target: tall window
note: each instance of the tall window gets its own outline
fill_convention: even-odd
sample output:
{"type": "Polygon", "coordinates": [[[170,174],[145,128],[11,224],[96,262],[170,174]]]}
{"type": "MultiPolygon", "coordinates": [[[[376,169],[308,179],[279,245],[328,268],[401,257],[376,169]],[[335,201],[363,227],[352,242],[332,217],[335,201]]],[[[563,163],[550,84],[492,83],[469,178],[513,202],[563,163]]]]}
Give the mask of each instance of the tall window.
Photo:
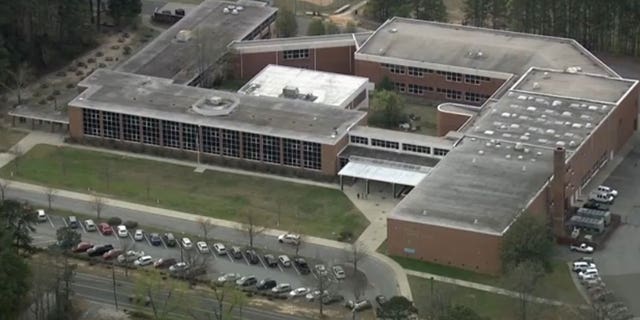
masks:
{"type": "Polygon", "coordinates": [[[410,84],[409,83],[407,92],[410,94],[417,95],[424,95],[425,92],[429,91],[433,91],[433,88],[419,85],[414,84],[410,84]]]}
{"type": "Polygon", "coordinates": [[[180,123],[171,121],[163,121],[162,126],[163,142],[165,147],[177,148],[181,148],[180,133],[180,123]]]}
{"type": "Polygon", "coordinates": [[[399,149],[399,143],[397,142],[388,141],[384,140],[376,139],[371,139],[371,145],[373,146],[391,149],[399,149]]]}
{"type": "Polygon", "coordinates": [[[283,52],[283,55],[285,60],[304,59],[309,58],[309,49],[298,49],[294,50],[287,50],[283,52]]]}
{"type": "Polygon", "coordinates": [[[465,101],[474,102],[476,103],[483,102],[489,98],[489,96],[487,95],[471,92],[465,92],[465,101]]]}
{"type": "Polygon", "coordinates": [[[103,112],[103,123],[104,137],[114,139],[120,139],[120,127],[119,114],[111,112],[103,112]]]}
{"type": "Polygon", "coordinates": [[[83,109],[83,131],[84,135],[91,136],[101,136],[100,123],[100,111],[91,109],[83,109]]]}
{"type": "Polygon", "coordinates": [[[402,149],[405,151],[415,152],[418,153],[429,154],[430,152],[430,147],[417,145],[411,144],[402,144],[402,149]]]}
{"type": "Polygon", "coordinates": [[[300,166],[301,164],[300,141],[291,139],[283,139],[283,162],[285,165],[296,166],[300,166]]]}
{"type": "Polygon", "coordinates": [[[440,75],[444,75],[446,80],[446,81],[455,82],[462,82],[463,80],[463,74],[459,73],[450,72],[446,71],[437,71],[437,74],[440,75]]]}
{"type": "Polygon", "coordinates": [[[220,148],[219,129],[217,128],[206,127],[202,127],[202,149],[204,153],[219,154],[220,152],[220,148]]]}
{"type": "Polygon", "coordinates": [[[233,157],[240,157],[240,149],[239,132],[237,131],[222,129],[222,154],[226,156],[233,157]]]}
{"type": "Polygon", "coordinates": [[[407,67],[407,73],[409,76],[418,77],[423,77],[425,73],[433,73],[433,70],[420,68],[416,67],[407,67]]]}
{"type": "Polygon", "coordinates": [[[269,136],[263,136],[263,161],[271,163],[280,163],[280,138],[269,136]]]}
{"type": "Polygon", "coordinates": [[[198,150],[198,143],[199,145],[198,136],[198,126],[191,124],[183,124],[182,127],[183,135],[184,149],[194,151],[198,150]]]}
{"type": "Polygon", "coordinates": [[[318,143],[306,142],[305,140],[302,144],[303,148],[303,166],[310,169],[321,170],[321,145],[318,143]]]}
{"type": "Polygon", "coordinates": [[[123,139],[126,141],[136,142],[140,142],[140,117],[126,114],[123,114],[123,139]]]}
{"type": "Polygon", "coordinates": [[[155,145],[159,145],[160,136],[159,131],[159,120],[150,118],[142,118],[143,132],[143,143],[148,144],[155,145]]]}
{"type": "Polygon", "coordinates": [[[406,90],[406,85],[407,84],[403,83],[394,82],[393,85],[394,85],[394,89],[399,92],[404,93],[406,90]]]}
{"type": "Polygon", "coordinates": [[[464,77],[464,81],[465,83],[474,84],[480,84],[482,80],[483,81],[487,82],[491,80],[490,78],[481,76],[471,75],[465,74],[464,77]]]}
{"type": "Polygon", "coordinates": [[[434,149],[434,155],[439,156],[443,156],[447,155],[449,151],[445,149],[435,148],[434,149]]]}
{"type": "Polygon", "coordinates": [[[350,138],[351,143],[361,144],[366,145],[368,145],[368,140],[370,140],[366,137],[357,136],[351,135],[350,138]]]}
{"type": "Polygon", "coordinates": [[[243,156],[245,159],[256,160],[260,160],[260,135],[251,133],[243,133],[243,156]]]}
{"type": "Polygon", "coordinates": [[[406,72],[406,67],[401,65],[389,64],[382,64],[381,66],[386,69],[389,70],[390,73],[397,74],[405,74],[406,72]]]}

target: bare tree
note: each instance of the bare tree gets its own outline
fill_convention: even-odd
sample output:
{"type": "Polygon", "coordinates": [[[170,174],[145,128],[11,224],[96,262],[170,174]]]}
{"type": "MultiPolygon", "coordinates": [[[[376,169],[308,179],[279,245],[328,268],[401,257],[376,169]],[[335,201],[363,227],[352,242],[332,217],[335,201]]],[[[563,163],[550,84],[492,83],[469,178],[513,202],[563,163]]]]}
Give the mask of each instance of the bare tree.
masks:
{"type": "MultiPolygon", "coordinates": [[[[128,277],[128,271],[134,263],[135,260],[128,257],[127,253],[130,251],[134,250],[137,244],[128,237],[126,238],[120,238],[120,245],[124,256],[124,260],[123,261],[119,261],[121,265],[125,271],[125,277],[128,277]]],[[[114,261],[116,260],[118,259],[114,259],[114,261]]]]}
{"type": "Polygon", "coordinates": [[[322,275],[318,274],[316,279],[317,289],[320,293],[318,297],[317,296],[317,301],[319,309],[319,314],[320,318],[324,318],[324,307],[323,298],[325,295],[325,291],[329,291],[332,287],[332,283],[326,275],[322,275]]]}
{"type": "Polygon", "coordinates": [[[189,250],[184,250],[182,259],[189,267],[182,275],[183,278],[188,281],[190,285],[193,285],[198,276],[205,274],[208,266],[209,261],[211,258],[211,254],[198,254],[193,248],[189,250]]]}
{"type": "Polygon", "coordinates": [[[105,206],[105,200],[101,197],[97,195],[94,195],[92,199],[92,206],[93,210],[95,210],[97,218],[97,220],[100,220],[101,216],[101,214],[105,206]]]}
{"type": "Polygon", "coordinates": [[[301,234],[297,234],[299,235],[299,239],[294,244],[295,251],[295,255],[296,257],[299,256],[299,251],[302,244],[304,240],[304,236],[301,234]]]}
{"type": "Polygon", "coordinates": [[[49,187],[45,190],[45,194],[47,198],[48,205],[48,209],[51,210],[52,208],[52,204],[56,196],[57,192],[57,190],[51,187],[49,187]]]}
{"type": "Polygon", "coordinates": [[[187,289],[183,283],[179,281],[167,280],[162,278],[161,274],[156,272],[141,273],[135,284],[135,303],[141,307],[150,307],[152,319],[157,320],[173,319],[171,313],[185,313],[191,309],[191,300],[187,295],[187,289]]]}
{"type": "Polygon", "coordinates": [[[0,179],[0,201],[4,201],[6,193],[11,182],[10,180],[0,179]]]}
{"type": "Polygon", "coordinates": [[[254,211],[250,209],[247,209],[244,214],[245,219],[245,223],[243,226],[249,238],[249,245],[252,249],[254,246],[254,240],[256,236],[265,231],[265,227],[257,225],[257,220],[254,211]]]}
{"type": "Polygon", "coordinates": [[[209,234],[215,226],[210,218],[200,217],[196,220],[203,234],[204,241],[208,243],[208,238],[209,234]]]}
{"type": "Polygon", "coordinates": [[[515,266],[508,268],[504,281],[508,288],[518,293],[519,309],[519,318],[522,320],[526,320],[530,312],[527,308],[530,300],[539,280],[544,275],[544,269],[540,264],[529,261],[524,261],[515,266]]]}
{"type": "MultiPolygon", "coordinates": [[[[352,264],[353,269],[352,282],[353,286],[352,288],[353,292],[354,300],[355,301],[359,300],[363,292],[365,281],[359,271],[358,268],[359,263],[367,254],[366,248],[362,245],[358,243],[351,244],[351,250],[348,252],[348,256],[347,260],[352,264]]],[[[357,316],[355,311],[353,314],[353,320],[357,316]]]]}
{"type": "Polygon", "coordinates": [[[230,319],[232,318],[233,311],[237,309],[241,310],[242,306],[246,303],[246,295],[229,284],[223,284],[212,287],[214,299],[217,303],[211,307],[211,313],[204,313],[202,317],[192,311],[190,313],[193,319],[219,320],[230,319]]]}
{"type": "Polygon", "coordinates": [[[13,88],[1,82],[0,83],[5,89],[10,90],[15,89],[17,100],[18,105],[22,103],[22,90],[27,86],[30,79],[33,74],[33,70],[29,64],[25,63],[19,63],[15,71],[11,70],[5,70],[10,77],[14,87],[13,88]]]}

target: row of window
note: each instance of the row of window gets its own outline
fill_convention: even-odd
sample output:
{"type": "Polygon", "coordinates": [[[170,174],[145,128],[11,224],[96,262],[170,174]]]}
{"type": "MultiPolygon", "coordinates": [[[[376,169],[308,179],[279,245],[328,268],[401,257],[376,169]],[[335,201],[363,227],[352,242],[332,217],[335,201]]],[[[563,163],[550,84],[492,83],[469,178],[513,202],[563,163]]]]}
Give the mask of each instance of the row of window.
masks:
{"type": "MultiPolygon", "coordinates": [[[[402,143],[402,150],[411,152],[427,154],[431,154],[431,147],[426,146],[402,143]]],[[[376,139],[371,138],[371,145],[373,146],[391,149],[399,149],[399,143],[391,141],[376,139]]],[[[367,145],[369,144],[369,138],[355,135],[350,135],[350,141],[351,143],[367,145]]],[[[433,148],[433,154],[437,156],[445,156],[448,152],[448,150],[439,148],[433,148]]]]}
{"type": "Polygon", "coordinates": [[[396,74],[400,74],[402,75],[406,73],[406,67],[401,65],[389,64],[381,64],[382,67],[388,70],[389,70],[390,73],[396,74]]]}
{"type": "Polygon", "coordinates": [[[283,51],[283,56],[284,60],[305,59],[309,58],[309,49],[297,49],[293,50],[287,50],[283,51]]]}
{"type": "MultiPolygon", "coordinates": [[[[428,92],[438,91],[438,93],[444,93],[447,99],[456,100],[462,100],[463,96],[462,92],[456,90],[439,88],[435,89],[432,87],[419,85],[410,83],[411,84],[407,84],[398,82],[393,82],[394,88],[397,92],[421,96],[428,92]]],[[[488,99],[491,96],[483,94],[471,92],[464,92],[464,100],[469,102],[476,103],[481,103],[488,99]]]]}
{"type": "Polygon", "coordinates": [[[439,75],[444,76],[447,81],[456,82],[462,82],[470,84],[474,84],[479,85],[483,81],[488,83],[491,79],[488,77],[473,75],[458,73],[446,71],[434,71],[434,70],[416,67],[407,67],[400,65],[383,63],[381,64],[382,68],[388,69],[390,73],[404,75],[405,73],[410,76],[417,77],[424,77],[424,74],[435,73],[439,75]]]}
{"type": "Polygon", "coordinates": [[[454,100],[462,100],[462,92],[460,91],[455,90],[446,88],[437,88],[437,92],[440,93],[444,93],[447,99],[454,100]]]}
{"type": "Polygon", "coordinates": [[[131,142],[196,151],[200,147],[202,152],[212,154],[221,154],[225,156],[253,160],[319,170],[321,169],[321,145],[317,143],[281,138],[250,133],[242,133],[238,131],[208,127],[201,127],[201,141],[199,141],[198,126],[191,124],[106,112],[101,112],[96,110],[84,109],[83,114],[83,131],[85,135],[116,139],[120,139],[120,130],[122,124],[122,140],[131,142]]]}
{"type": "Polygon", "coordinates": [[[490,96],[488,95],[471,92],[465,92],[464,99],[466,101],[476,103],[481,103],[487,100],[490,96]]]}

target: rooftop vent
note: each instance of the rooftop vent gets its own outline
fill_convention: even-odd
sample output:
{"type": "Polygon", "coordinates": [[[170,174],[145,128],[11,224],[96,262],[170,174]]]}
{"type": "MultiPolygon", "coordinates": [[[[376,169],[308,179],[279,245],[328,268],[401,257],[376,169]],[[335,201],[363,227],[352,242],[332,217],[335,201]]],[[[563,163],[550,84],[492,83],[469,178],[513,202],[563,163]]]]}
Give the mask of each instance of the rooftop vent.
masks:
{"type": "Polygon", "coordinates": [[[524,147],[522,143],[516,143],[514,147],[514,150],[519,151],[523,151],[524,149],[524,147]]]}
{"type": "Polygon", "coordinates": [[[397,31],[397,28],[392,28],[388,31],[391,33],[397,33],[398,29],[397,31]]]}
{"type": "Polygon", "coordinates": [[[299,90],[297,87],[289,86],[285,86],[282,90],[282,95],[287,98],[297,98],[299,94],[299,90]]]}
{"type": "Polygon", "coordinates": [[[534,82],[532,87],[534,91],[535,90],[539,90],[541,86],[538,82],[534,82]]]}
{"type": "Polygon", "coordinates": [[[242,6],[236,6],[235,10],[236,9],[238,11],[243,11],[244,9],[244,7],[242,6]]]}
{"type": "Polygon", "coordinates": [[[224,14],[229,14],[231,12],[228,8],[224,8],[223,11],[224,14]]]}
{"type": "Polygon", "coordinates": [[[222,98],[218,96],[214,96],[207,98],[207,102],[212,105],[214,105],[216,106],[221,104],[222,102],[222,98]]]}
{"type": "Polygon", "coordinates": [[[484,55],[485,54],[481,51],[479,51],[476,53],[476,57],[478,58],[482,58],[484,55]]]}
{"type": "Polygon", "coordinates": [[[543,75],[543,79],[550,79],[550,75],[549,72],[544,72],[543,75]]]}
{"type": "Polygon", "coordinates": [[[486,130],[485,132],[484,130],[484,134],[489,135],[494,135],[494,131],[490,130],[486,130]]]}
{"type": "Polygon", "coordinates": [[[510,154],[506,154],[508,155],[505,155],[506,160],[507,159],[511,159],[511,155],[510,154]]]}
{"type": "Polygon", "coordinates": [[[180,30],[176,35],[175,37],[178,42],[185,42],[189,41],[192,37],[192,34],[190,30],[180,30]]]}
{"type": "Polygon", "coordinates": [[[233,9],[231,12],[232,15],[238,15],[239,13],[240,12],[236,9],[233,9]]]}
{"type": "Polygon", "coordinates": [[[562,105],[562,101],[558,100],[554,100],[552,103],[553,108],[554,107],[558,107],[562,105]]]}
{"type": "Polygon", "coordinates": [[[484,155],[485,151],[484,153],[484,150],[479,150],[478,153],[480,155],[484,155]]]}

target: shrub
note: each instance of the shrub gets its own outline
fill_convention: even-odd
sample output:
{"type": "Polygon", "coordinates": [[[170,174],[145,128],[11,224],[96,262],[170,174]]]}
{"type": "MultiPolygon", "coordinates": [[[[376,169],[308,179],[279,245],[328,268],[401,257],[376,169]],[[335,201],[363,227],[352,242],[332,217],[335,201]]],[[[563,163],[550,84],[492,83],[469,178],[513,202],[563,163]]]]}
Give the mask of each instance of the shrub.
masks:
{"type": "Polygon", "coordinates": [[[77,67],[82,67],[86,68],[87,67],[86,63],[85,63],[81,61],[80,61],[78,62],[77,63],[77,67]]]}
{"type": "Polygon", "coordinates": [[[138,40],[140,41],[138,42],[142,43],[146,43],[150,40],[146,38],[143,38],[138,40]]]}
{"type": "Polygon", "coordinates": [[[46,97],[46,100],[50,101],[54,100],[54,96],[52,95],[50,95],[46,97]]]}
{"type": "Polygon", "coordinates": [[[99,63],[98,67],[101,68],[106,68],[107,67],[105,63],[99,63]]]}
{"type": "Polygon", "coordinates": [[[106,56],[105,59],[105,61],[113,61],[114,59],[114,58],[110,56],[106,56]]]}
{"type": "Polygon", "coordinates": [[[88,63],[95,63],[96,61],[96,59],[94,58],[89,58],[88,61],[88,63]]]}
{"type": "Polygon", "coordinates": [[[56,89],[55,89],[52,94],[55,96],[57,96],[61,94],[60,90],[56,89]]]}
{"type": "Polygon", "coordinates": [[[70,66],[67,70],[70,72],[76,72],[77,68],[74,66],[70,66]]]}
{"type": "Polygon", "coordinates": [[[78,76],[80,76],[84,75],[84,72],[80,70],[79,70],[74,73],[78,76]]]}
{"type": "Polygon", "coordinates": [[[126,32],[125,31],[122,35],[123,38],[129,38],[130,36],[130,34],[126,32]]]}
{"type": "Polygon", "coordinates": [[[41,106],[42,105],[46,104],[46,100],[43,99],[38,102],[41,106]]]}
{"type": "Polygon", "coordinates": [[[96,57],[102,57],[104,55],[103,52],[99,51],[98,50],[95,54],[96,57]]]}
{"type": "Polygon", "coordinates": [[[123,38],[119,38],[117,41],[120,43],[124,43],[125,41],[125,39],[123,38]]]}
{"type": "Polygon", "coordinates": [[[132,50],[130,46],[125,46],[123,49],[123,54],[128,55],[130,54],[132,50]]]}
{"type": "Polygon", "coordinates": [[[47,82],[43,82],[40,86],[40,88],[45,89],[49,87],[49,84],[47,82]]]}
{"type": "Polygon", "coordinates": [[[66,88],[70,89],[76,86],[74,85],[76,84],[70,83],[68,83],[66,86],[66,88]]]}
{"type": "Polygon", "coordinates": [[[124,222],[124,224],[127,228],[128,229],[135,229],[138,225],[138,223],[136,221],[128,220],[124,222]]]}
{"type": "Polygon", "coordinates": [[[66,72],[64,71],[59,71],[55,74],[57,75],[55,76],[62,77],[66,76],[66,72]]]}
{"type": "Polygon", "coordinates": [[[108,219],[107,222],[110,226],[115,226],[120,225],[122,224],[122,220],[118,217],[112,217],[108,219]]]}
{"type": "Polygon", "coordinates": [[[111,48],[112,50],[116,50],[120,49],[120,46],[118,45],[112,45],[111,48]]]}

